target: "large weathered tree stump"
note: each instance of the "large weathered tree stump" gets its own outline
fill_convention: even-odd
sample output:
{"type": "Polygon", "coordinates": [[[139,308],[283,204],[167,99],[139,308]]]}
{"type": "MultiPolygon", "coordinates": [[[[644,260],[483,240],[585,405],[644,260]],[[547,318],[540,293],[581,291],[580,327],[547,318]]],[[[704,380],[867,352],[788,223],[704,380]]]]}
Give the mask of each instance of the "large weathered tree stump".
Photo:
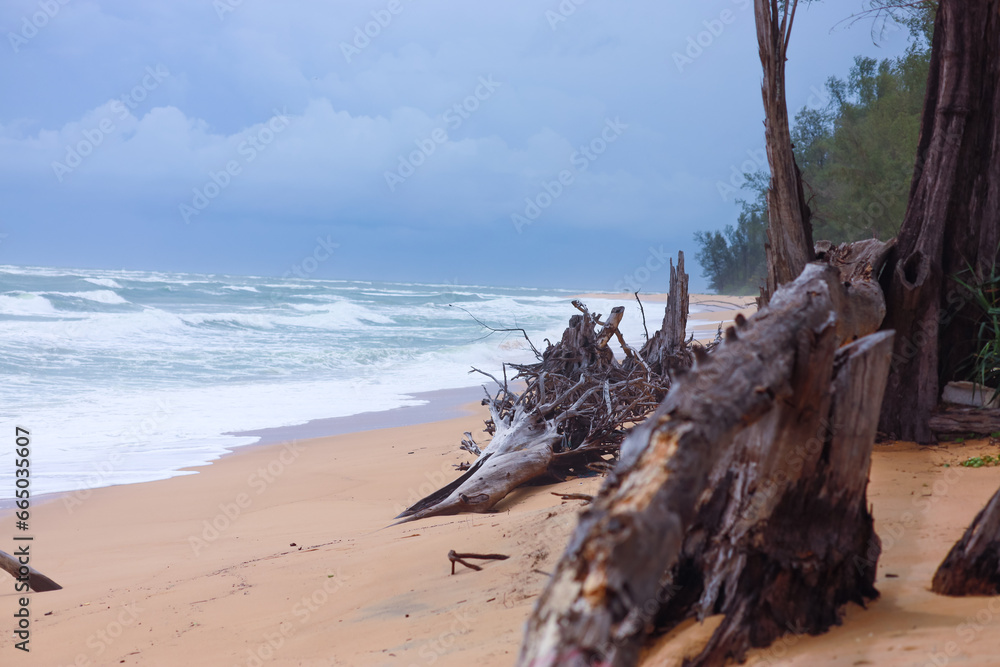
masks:
{"type": "Polygon", "coordinates": [[[660,614],[667,624],[690,612],[702,614],[724,607],[733,619],[720,627],[697,664],[719,664],[728,656],[741,657],[749,645],[764,645],[786,631],[788,621],[818,632],[837,621],[843,603],[873,596],[874,560],[879,554],[865,500],[868,460],[879,404],[866,399],[879,396],[887,369],[889,336],[866,338],[838,353],[837,347],[876,331],[885,313],[879,289],[844,284],[837,270],[825,264],[809,264],[798,279],[775,293],[769,306],[732,330],[714,353],[700,358],[689,373],[678,378],[662,405],[622,443],[621,461],[585,512],[529,621],[519,660],[520,665],[632,665],[643,641],[660,614]],[[808,595],[791,600],[782,591],[808,591],[808,595]],[[815,531],[802,521],[819,520],[815,531]],[[872,567],[856,567],[857,558],[872,567]]]}
{"type": "Polygon", "coordinates": [[[720,665],[730,658],[740,659],[750,647],[765,646],[784,633],[819,633],[839,622],[842,605],[850,601],[863,605],[878,594],[873,585],[880,548],[866,498],[871,453],[892,349],[892,333],[882,332],[864,337],[834,352],[832,335],[818,346],[813,357],[814,373],[793,401],[783,403],[741,435],[728,461],[722,460],[710,477],[711,496],[703,503],[688,536],[671,585],[671,594],[656,620],[666,629],[693,615],[701,619],[720,612],[726,616],[694,664],[720,665]]]}
{"type": "Polygon", "coordinates": [[[1000,489],[976,517],[963,536],[953,547],[934,575],[932,589],[936,593],[953,596],[982,595],[992,596],[1000,594],[1000,489]]]}

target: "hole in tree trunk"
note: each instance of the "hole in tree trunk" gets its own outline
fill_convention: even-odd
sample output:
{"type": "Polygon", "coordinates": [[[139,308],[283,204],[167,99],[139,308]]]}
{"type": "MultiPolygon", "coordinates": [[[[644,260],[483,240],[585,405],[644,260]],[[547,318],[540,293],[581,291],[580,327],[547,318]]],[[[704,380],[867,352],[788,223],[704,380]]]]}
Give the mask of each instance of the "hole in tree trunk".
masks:
{"type": "Polygon", "coordinates": [[[927,272],[927,264],[926,259],[922,252],[918,250],[907,257],[902,266],[902,271],[903,277],[909,287],[918,287],[925,279],[927,272]]]}

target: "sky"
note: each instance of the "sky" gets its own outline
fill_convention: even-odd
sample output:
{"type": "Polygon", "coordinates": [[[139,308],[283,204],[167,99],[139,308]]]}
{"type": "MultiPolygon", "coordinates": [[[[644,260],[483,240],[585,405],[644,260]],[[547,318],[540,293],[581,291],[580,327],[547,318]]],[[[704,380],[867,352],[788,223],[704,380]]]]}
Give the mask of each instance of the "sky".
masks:
{"type": "MultiPolygon", "coordinates": [[[[602,290],[665,291],[669,274],[664,259],[684,250],[693,290],[705,289],[693,232],[723,228],[738,216],[732,188],[744,170],[765,166],[761,77],[751,0],[669,2],[593,0],[396,0],[267,2],[263,0],[4,0],[0,10],[0,264],[602,290]]],[[[871,23],[843,21],[864,7],[863,0],[801,6],[794,26],[787,67],[789,109],[824,105],[826,78],[846,75],[856,55],[895,57],[906,49],[906,32],[890,29],[874,43],[871,23]]]]}

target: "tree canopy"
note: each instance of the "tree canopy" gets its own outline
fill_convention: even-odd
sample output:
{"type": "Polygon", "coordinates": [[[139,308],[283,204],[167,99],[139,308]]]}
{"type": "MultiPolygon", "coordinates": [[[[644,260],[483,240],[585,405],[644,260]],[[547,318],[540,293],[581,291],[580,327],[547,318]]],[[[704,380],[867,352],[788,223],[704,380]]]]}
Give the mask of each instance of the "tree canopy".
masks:
{"type": "MultiPolygon", "coordinates": [[[[828,102],[822,107],[805,107],[796,114],[791,132],[796,161],[801,171],[807,203],[811,209],[814,238],[840,242],[874,238],[885,240],[897,234],[904,216],[914,164],[930,58],[930,36],[933,25],[932,4],[900,21],[910,29],[911,45],[902,57],[879,60],[858,56],[846,79],[830,77],[825,86],[828,102]]],[[[696,256],[713,291],[743,294],[755,292],[764,281],[768,175],[764,172],[745,174],[748,197],[741,201],[737,220],[720,231],[701,231],[694,233],[700,249],[696,256]]]]}

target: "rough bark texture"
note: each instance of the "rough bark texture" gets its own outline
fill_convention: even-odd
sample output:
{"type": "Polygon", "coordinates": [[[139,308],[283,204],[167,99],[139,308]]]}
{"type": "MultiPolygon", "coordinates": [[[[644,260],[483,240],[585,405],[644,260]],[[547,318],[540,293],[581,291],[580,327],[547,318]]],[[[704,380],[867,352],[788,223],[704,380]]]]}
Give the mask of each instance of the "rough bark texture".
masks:
{"type": "Polygon", "coordinates": [[[829,262],[839,270],[842,280],[848,282],[876,280],[880,273],[895,243],[894,239],[884,243],[875,238],[862,241],[835,245],[827,241],[820,241],[816,243],[815,248],[817,259],[829,262]]]}
{"type": "MultiPolygon", "coordinates": [[[[585,513],[528,622],[519,665],[634,665],[642,642],[661,606],[680,595],[692,606],[702,593],[688,585],[691,574],[677,570],[682,558],[697,552],[687,531],[706,511],[748,508],[752,514],[719,516],[713,535],[706,524],[702,532],[704,558],[717,535],[758,549],[730,569],[719,562],[712,585],[719,596],[724,586],[731,605],[750,604],[756,588],[771,605],[782,601],[781,586],[787,584],[798,590],[810,582],[829,587],[771,612],[776,619],[812,599],[815,604],[804,621],[815,630],[834,621],[841,602],[872,595],[871,573],[843,568],[853,556],[868,557],[871,523],[864,504],[867,456],[850,460],[871,445],[875,408],[856,410],[863,398],[851,394],[862,384],[865,392],[877,391],[878,353],[859,363],[848,353],[841,365],[849,367],[837,380],[846,383],[835,415],[856,411],[847,427],[824,440],[823,448],[796,463],[781,458],[797,433],[815,435],[817,421],[830,415],[829,389],[836,346],[877,330],[884,313],[880,291],[845,287],[837,270],[825,264],[809,264],[797,280],[777,292],[768,307],[726,334],[725,340],[712,355],[701,355],[690,372],[679,377],[662,405],[622,443],[620,462],[585,513]],[[736,452],[754,449],[766,472],[799,465],[800,475],[782,481],[782,492],[772,496],[750,484],[738,497],[706,506],[736,452]],[[764,417],[771,432],[789,439],[772,450],[763,439],[740,435],[764,417]],[[841,514],[798,540],[803,518],[833,507],[841,514]],[[782,536],[772,552],[753,540],[782,536]],[[802,500],[807,493],[820,494],[804,507],[802,500]],[[780,574],[784,566],[800,571],[780,574]]],[[[751,604],[736,615],[744,622],[729,626],[708,657],[740,652],[742,643],[773,640],[774,624],[764,624],[758,633],[747,635],[746,615],[755,612],[751,604]]],[[[885,349],[885,341],[859,343],[859,350],[885,349]]],[[[736,493],[735,478],[726,487],[736,493]]]]}
{"type": "Polygon", "coordinates": [[[834,351],[834,338],[829,333],[816,342],[809,376],[792,403],[783,403],[739,437],[731,461],[716,467],[710,479],[711,496],[703,502],[688,536],[658,622],[667,629],[688,618],[724,613],[725,619],[692,665],[723,665],[728,658],[740,659],[749,648],[765,646],[784,633],[819,633],[840,622],[841,606],[850,601],[863,605],[878,594],[873,585],[880,548],[865,494],[881,396],[891,355],[892,333],[881,331],[834,351]]]}
{"type": "MultiPolygon", "coordinates": [[[[29,567],[28,572],[30,590],[36,592],[43,592],[63,589],[60,585],[33,568],[29,567]]],[[[20,576],[19,573],[20,563],[12,556],[6,552],[0,551],[0,570],[4,570],[16,579],[20,576]]]]}
{"type": "Polygon", "coordinates": [[[955,596],[976,595],[994,596],[1000,593],[1000,491],[997,491],[986,506],[976,517],[963,536],[953,547],[934,575],[932,589],[936,593],[955,596]]]}
{"type": "Polygon", "coordinates": [[[661,327],[646,343],[641,350],[641,354],[648,364],[653,373],[663,376],[691,366],[690,353],[686,351],[687,336],[686,331],[689,308],[688,277],[685,271],[683,252],[679,252],[677,267],[670,263],[670,281],[667,303],[661,327]]]}
{"type": "Polygon", "coordinates": [[[974,306],[961,293],[950,278],[970,267],[981,279],[996,262],[1000,237],[1000,0],[981,0],[971,3],[954,0],[940,0],[933,38],[929,76],[915,167],[907,211],[897,241],[882,277],[888,312],[883,328],[896,330],[893,362],[883,406],[880,429],[891,437],[925,443],[935,441],[928,420],[938,402],[941,382],[955,379],[956,370],[974,349],[976,315],[974,306]]]}
{"type": "Polygon", "coordinates": [[[930,429],[937,435],[949,435],[953,436],[973,434],[980,435],[989,435],[1000,431],[1000,410],[947,405],[940,406],[930,418],[929,423],[930,429]]]}
{"type": "Polygon", "coordinates": [[[785,66],[788,45],[798,1],[790,0],[781,8],[776,0],[755,0],[755,16],[760,58],[763,70],[762,94],[765,113],[766,147],[771,176],[768,198],[768,222],[766,250],[767,264],[767,282],[758,305],[765,305],[778,286],[793,281],[813,257],[811,215],[804,197],[800,172],[795,161],[789,127],[785,90],[785,66]]]}

